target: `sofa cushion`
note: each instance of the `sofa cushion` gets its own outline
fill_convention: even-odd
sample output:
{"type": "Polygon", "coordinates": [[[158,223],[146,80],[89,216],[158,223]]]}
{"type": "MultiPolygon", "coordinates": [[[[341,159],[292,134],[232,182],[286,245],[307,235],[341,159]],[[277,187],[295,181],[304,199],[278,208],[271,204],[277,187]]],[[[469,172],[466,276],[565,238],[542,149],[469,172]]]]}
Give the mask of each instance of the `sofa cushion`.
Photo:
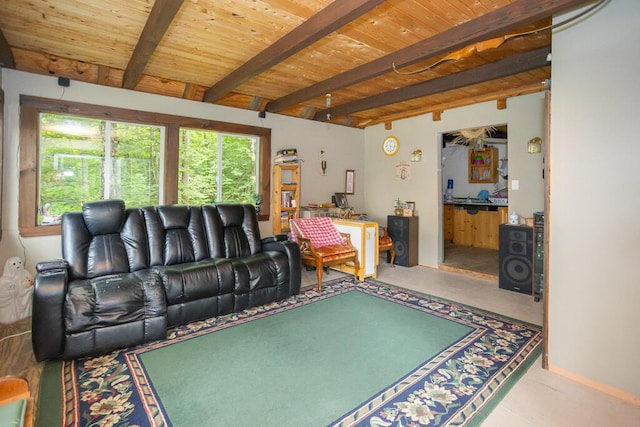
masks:
{"type": "Polygon", "coordinates": [[[234,290],[237,276],[231,260],[221,258],[204,260],[193,263],[189,263],[165,266],[157,266],[151,267],[160,277],[164,286],[167,302],[168,325],[171,327],[197,320],[229,313],[234,309],[234,290]]]}
{"type": "Polygon", "coordinates": [[[125,201],[114,199],[85,203],[82,207],[82,216],[87,228],[92,235],[99,235],[119,233],[125,218],[125,201]]]}
{"type": "Polygon", "coordinates": [[[226,293],[232,293],[234,289],[235,275],[231,261],[226,259],[211,259],[192,263],[179,264],[167,266],[155,266],[151,269],[160,277],[163,284],[168,305],[191,301],[226,293]]]}
{"type": "Polygon", "coordinates": [[[265,304],[289,296],[289,285],[290,269],[287,256],[283,253],[270,251],[232,260],[236,274],[234,311],[240,311],[253,306],[265,304]]]}
{"type": "Polygon", "coordinates": [[[108,326],[123,324],[154,317],[161,317],[166,315],[166,309],[165,294],[159,277],[151,271],[146,270],[138,272],[103,276],[91,279],[73,281],[69,284],[64,308],[65,322],[65,329],[68,334],[108,326]]]}
{"type": "MultiPolygon", "coordinates": [[[[341,235],[329,217],[314,217],[312,218],[299,218],[291,221],[291,228],[295,227],[299,233],[301,237],[309,239],[313,248],[318,248],[335,245],[342,245],[347,242],[341,235]]],[[[297,236],[295,232],[292,232],[292,240],[297,241],[297,236]]]]}
{"type": "Polygon", "coordinates": [[[147,245],[147,237],[141,213],[138,209],[132,209],[124,210],[124,203],[120,200],[105,200],[84,204],[82,212],[66,212],[62,218],[62,254],[64,259],[68,261],[71,279],[83,279],[112,274],[125,273],[148,268],[149,259],[147,245]]]}
{"type": "Polygon", "coordinates": [[[150,258],[150,266],[172,265],[196,262],[210,257],[202,222],[202,215],[199,207],[180,205],[167,205],[155,207],[146,207],[142,209],[148,235],[150,258]]]}
{"type": "Polygon", "coordinates": [[[235,258],[249,256],[262,252],[262,246],[256,212],[254,206],[247,204],[219,204],[215,206],[207,205],[202,207],[203,218],[211,257],[235,258]]]}

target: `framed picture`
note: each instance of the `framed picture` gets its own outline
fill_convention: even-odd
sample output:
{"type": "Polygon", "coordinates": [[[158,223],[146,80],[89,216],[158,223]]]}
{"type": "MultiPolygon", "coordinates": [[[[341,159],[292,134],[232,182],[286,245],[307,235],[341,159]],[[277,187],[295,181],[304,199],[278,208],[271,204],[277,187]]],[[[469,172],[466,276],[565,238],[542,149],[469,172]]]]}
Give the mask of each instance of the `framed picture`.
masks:
{"type": "Polygon", "coordinates": [[[415,209],[415,202],[411,201],[406,201],[405,204],[405,208],[411,209],[413,212],[415,209]]]}
{"type": "Polygon", "coordinates": [[[344,193],[335,193],[335,195],[336,205],[341,208],[348,208],[349,206],[347,198],[347,195],[344,193]]]}
{"type": "Polygon", "coordinates": [[[346,170],[345,185],[345,194],[354,194],[355,170],[346,170]]]}

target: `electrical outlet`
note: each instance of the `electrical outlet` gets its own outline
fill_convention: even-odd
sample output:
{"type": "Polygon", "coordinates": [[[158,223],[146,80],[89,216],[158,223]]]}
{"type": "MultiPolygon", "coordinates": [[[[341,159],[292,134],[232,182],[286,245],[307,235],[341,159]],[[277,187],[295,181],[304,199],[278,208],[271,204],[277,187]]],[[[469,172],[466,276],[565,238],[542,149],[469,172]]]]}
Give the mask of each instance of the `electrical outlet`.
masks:
{"type": "Polygon", "coordinates": [[[519,180],[512,180],[511,183],[511,189],[514,190],[519,190],[519,180]]]}

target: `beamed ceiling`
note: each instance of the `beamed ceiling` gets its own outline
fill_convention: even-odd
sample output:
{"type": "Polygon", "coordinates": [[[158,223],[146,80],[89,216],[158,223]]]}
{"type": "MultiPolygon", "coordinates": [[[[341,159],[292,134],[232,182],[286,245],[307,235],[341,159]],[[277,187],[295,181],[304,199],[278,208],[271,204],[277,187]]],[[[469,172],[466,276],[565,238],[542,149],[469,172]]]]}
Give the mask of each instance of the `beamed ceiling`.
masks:
{"type": "Polygon", "coordinates": [[[544,90],[543,82],[550,77],[551,31],[547,29],[553,16],[593,2],[581,0],[160,0],[0,0],[0,63],[3,67],[75,80],[251,110],[267,115],[274,113],[361,128],[430,112],[436,120],[446,109],[495,99],[497,108],[505,108],[510,97],[544,90]],[[331,94],[331,106],[327,110],[327,94],[331,94]]]}

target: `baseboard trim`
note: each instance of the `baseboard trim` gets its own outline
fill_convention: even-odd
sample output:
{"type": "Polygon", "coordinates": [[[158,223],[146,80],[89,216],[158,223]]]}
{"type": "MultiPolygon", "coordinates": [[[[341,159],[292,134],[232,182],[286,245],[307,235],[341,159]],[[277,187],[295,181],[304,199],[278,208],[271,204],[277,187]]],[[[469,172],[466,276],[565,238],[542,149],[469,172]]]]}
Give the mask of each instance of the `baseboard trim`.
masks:
{"type": "Polygon", "coordinates": [[[632,394],[598,382],[594,381],[571,372],[558,367],[549,362],[549,371],[567,378],[576,382],[623,400],[636,406],[640,406],[640,397],[636,396],[632,394]]]}

